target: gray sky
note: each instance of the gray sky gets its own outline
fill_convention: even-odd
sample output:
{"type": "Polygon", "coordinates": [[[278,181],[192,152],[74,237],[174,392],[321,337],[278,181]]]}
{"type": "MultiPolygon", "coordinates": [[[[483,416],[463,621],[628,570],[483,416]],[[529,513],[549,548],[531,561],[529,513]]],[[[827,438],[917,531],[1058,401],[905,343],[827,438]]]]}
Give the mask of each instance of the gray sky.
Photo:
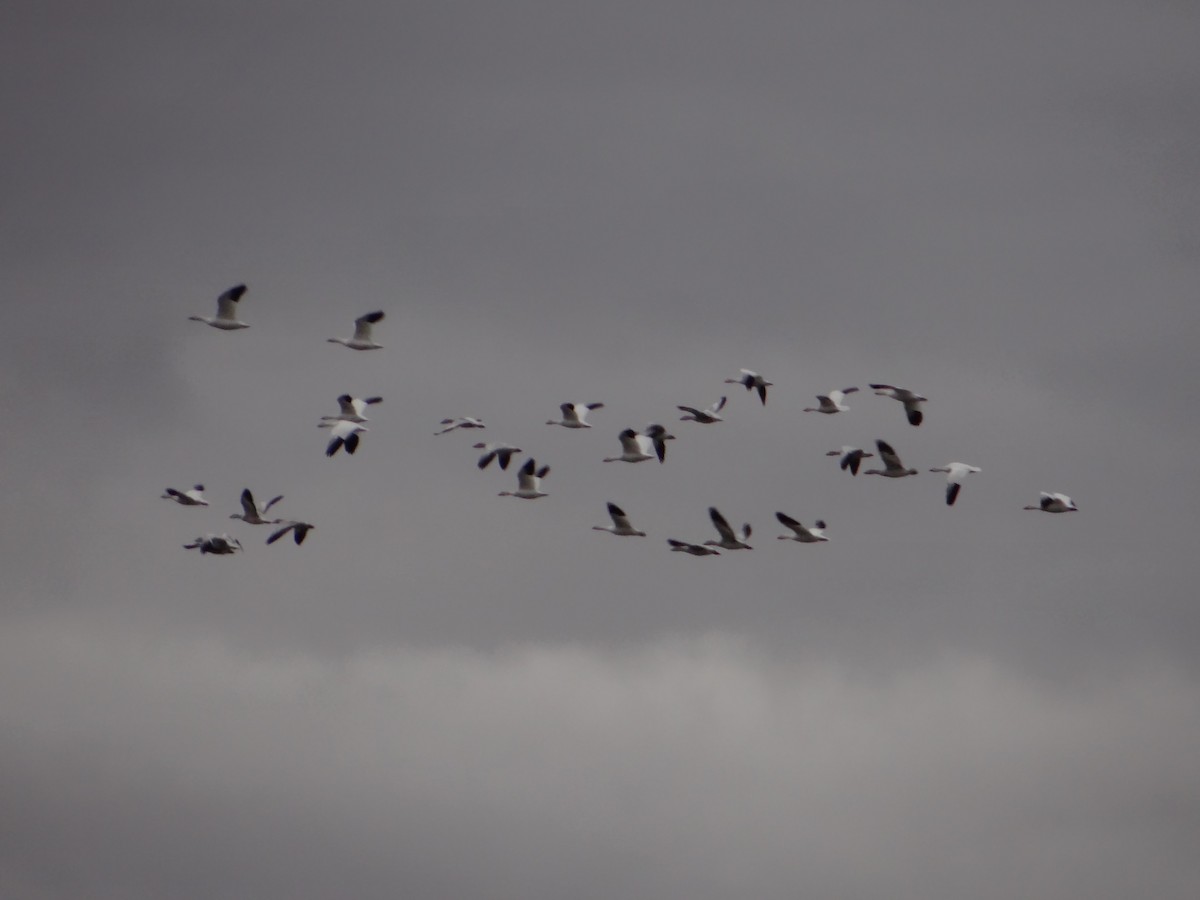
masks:
{"type": "Polygon", "coordinates": [[[1200,888],[1200,624],[1194,479],[1174,475],[1200,436],[1190,404],[1200,323],[1200,12],[1171,3],[651,3],[360,3],[304,13],[285,3],[21,5],[0,27],[0,105],[5,117],[0,382],[4,495],[0,648],[0,895],[17,898],[689,898],[1189,898],[1200,888]],[[316,422],[342,392],[383,395],[357,456],[326,459],[316,422]],[[553,468],[536,503],[497,497],[516,477],[475,467],[477,438],[511,441],[553,468]],[[908,386],[930,397],[922,427],[908,427],[898,403],[861,391],[837,417],[801,413],[818,392],[872,380],[908,386]],[[318,527],[301,549],[229,519],[243,486],[318,527]],[[825,450],[887,439],[922,475],[901,481],[844,476],[825,450]],[[702,560],[668,552],[665,538],[709,539],[708,505],[754,525],[753,549],[702,560]],[[666,464],[605,464],[621,430],[656,420],[676,433],[666,464]],[[225,334],[186,320],[241,280],[246,331],[225,334]],[[324,342],[378,307],[380,351],[356,354],[324,342]],[[829,523],[830,544],[779,543],[774,511],[829,523]],[[227,527],[247,545],[243,556],[203,559],[180,544],[227,527]],[[604,402],[588,432],[545,427],[562,401],[604,402]],[[934,467],[953,459],[981,466],[950,510],[934,467]],[[1022,512],[1044,489],[1072,494],[1082,511],[1065,517],[1022,512]],[[624,507],[649,538],[600,535],[608,499],[624,507]],[[706,406],[728,393],[725,423],[679,423],[676,404],[706,406]],[[767,407],[725,378],[756,368],[775,383],[767,407]],[[182,509],[157,495],[203,481],[211,509],[182,509]],[[481,415],[489,429],[432,436],[442,416],[481,415]]]}

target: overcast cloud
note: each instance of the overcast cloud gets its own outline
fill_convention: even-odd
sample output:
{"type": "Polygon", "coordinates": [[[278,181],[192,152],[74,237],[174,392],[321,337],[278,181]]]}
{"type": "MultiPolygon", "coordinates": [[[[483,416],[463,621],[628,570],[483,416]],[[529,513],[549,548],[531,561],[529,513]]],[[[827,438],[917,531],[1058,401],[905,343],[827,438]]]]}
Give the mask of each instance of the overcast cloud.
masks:
{"type": "Polygon", "coordinates": [[[1200,13],[1179,3],[647,3],[361,3],[304,11],[283,3],[20,5],[0,27],[4,194],[0,228],[0,449],[7,514],[0,518],[0,893],[7,898],[309,897],[686,898],[1188,898],[1200,888],[1200,620],[1195,479],[1190,477],[1200,321],[1200,13]],[[516,476],[475,467],[474,440],[509,440],[553,468],[536,503],[496,497],[516,476]],[[317,421],[343,392],[384,395],[356,456],[327,459],[317,421]],[[317,527],[301,548],[229,519],[244,486],[317,527]],[[708,505],[754,526],[753,549],[703,559],[668,552],[665,538],[709,539],[708,505]],[[887,439],[919,478],[846,477],[825,450],[887,439]],[[605,464],[621,430],[656,420],[676,433],[666,464],[605,464]],[[223,333],[186,320],[240,281],[246,331],[223,333]],[[384,309],[379,351],[359,354],[325,343],[370,309],[384,309]],[[829,544],[778,542],[774,511],[829,523],[829,544]],[[930,397],[920,429],[866,382],[902,384],[930,397]],[[216,559],[180,549],[195,535],[229,529],[246,552],[216,559]],[[562,401],[603,402],[587,432],[545,426],[562,401]],[[981,466],[950,510],[934,467],[953,459],[981,466]],[[1021,511],[1042,489],[1070,493],[1082,511],[1059,517],[1021,511]],[[624,506],[647,539],[598,534],[608,500],[624,506]],[[802,413],[818,392],[861,385],[838,417],[802,413]],[[744,366],[774,381],[768,405],[725,380],[744,366]],[[723,424],[679,422],[676,404],[708,406],[728,394],[723,424]],[[213,506],[186,510],[158,496],[200,481],[213,506]],[[488,430],[432,436],[443,416],[481,415],[488,430]]]}

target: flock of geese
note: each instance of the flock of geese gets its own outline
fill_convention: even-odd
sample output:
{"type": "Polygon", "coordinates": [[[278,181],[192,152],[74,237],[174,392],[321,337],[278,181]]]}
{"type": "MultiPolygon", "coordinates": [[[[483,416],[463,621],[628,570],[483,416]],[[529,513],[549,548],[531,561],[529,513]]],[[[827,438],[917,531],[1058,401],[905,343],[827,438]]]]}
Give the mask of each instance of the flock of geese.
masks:
{"type": "MultiPolygon", "coordinates": [[[[318,427],[330,429],[325,454],[331,458],[340,451],[353,456],[366,430],[367,409],[383,400],[377,396],[358,398],[345,393],[338,398],[339,414],[322,416],[318,427]]],[[[274,526],[265,543],[272,544],[291,533],[295,545],[301,545],[315,525],[296,519],[268,518],[268,513],[283,497],[275,496],[260,507],[248,487],[240,495],[242,511],[229,516],[246,524],[274,526]]],[[[878,458],[884,467],[863,469],[861,474],[895,478],[917,475],[919,470],[904,465],[894,448],[884,440],[875,440],[875,454],[855,446],[844,446],[825,455],[838,457],[840,468],[857,477],[864,459],[878,458]]],[[[628,427],[618,435],[622,453],[602,461],[636,463],[657,459],[661,464],[666,460],[667,442],[677,438],[656,422],[639,431],[628,427]]],[[[750,549],[751,526],[747,522],[736,531],[717,508],[709,507],[708,514],[719,538],[695,543],[668,538],[670,550],[698,556],[719,555],[722,550],[750,549]]],[[[219,295],[215,317],[194,315],[188,318],[222,331],[242,330],[250,326],[238,318],[238,305],[248,288],[240,283],[219,295]]],[[[541,486],[551,469],[529,456],[517,472],[517,489],[499,492],[499,496],[533,500],[549,495],[541,486]]],[[[910,390],[885,383],[870,383],[873,393],[901,402],[909,425],[921,426],[927,397],[910,390]]],[[[385,318],[384,311],[374,311],[356,318],[353,337],[332,337],[327,340],[359,352],[383,348],[373,338],[373,327],[385,318]]],[[[182,546],[205,555],[231,555],[244,550],[238,539],[225,532],[200,535],[182,546]]],[[[808,526],[780,511],[775,517],[788,531],[777,539],[808,543],[828,542],[823,519],[808,526]]],[[[945,504],[953,507],[968,476],[982,471],[979,467],[956,461],[928,470],[946,475],[945,504]]],[[[604,407],[603,403],[561,403],[559,418],[545,421],[569,429],[590,429],[589,413],[604,407]]],[[[505,471],[514,456],[523,452],[520,447],[500,442],[477,442],[473,448],[483,451],[476,464],[486,470],[493,461],[505,471]]],[[[622,508],[610,501],[606,506],[612,525],[595,525],[593,529],[624,537],[645,537],[622,508]]],[[[802,410],[830,415],[849,411],[845,399],[860,388],[851,386],[817,396],[818,405],[802,410]]],[[[722,395],[714,405],[703,409],[680,405],[681,420],[707,425],[721,422],[728,397],[722,395]]],[[[1062,514],[1079,510],[1070,496],[1054,492],[1041,492],[1038,505],[1025,505],[1022,509],[1062,514]]],[[[741,385],[757,395],[764,406],[772,383],[753,370],[741,369],[738,378],[725,378],[725,383],[741,385]]],[[[187,507],[209,507],[202,483],[186,491],[168,487],[161,497],[187,507]]],[[[475,417],[444,418],[435,434],[486,428],[482,420],[475,417]]]]}

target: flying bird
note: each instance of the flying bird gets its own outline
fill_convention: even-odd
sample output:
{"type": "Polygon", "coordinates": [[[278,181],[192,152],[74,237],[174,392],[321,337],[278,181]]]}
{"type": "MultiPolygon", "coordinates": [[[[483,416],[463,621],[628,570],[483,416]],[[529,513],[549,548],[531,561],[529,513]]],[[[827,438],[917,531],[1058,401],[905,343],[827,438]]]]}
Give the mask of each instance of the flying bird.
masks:
{"type": "Polygon", "coordinates": [[[443,434],[458,429],[481,429],[485,428],[485,424],[481,419],[474,417],[454,417],[441,420],[440,425],[447,426],[436,432],[434,436],[443,434]]]}
{"type": "Polygon", "coordinates": [[[1036,506],[1029,505],[1023,506],[1024,510],[1038,510],[1051,513],[1064,513],[1078,511],[1078,508],[1073,500],[1067,495],[1060,493],[1040,492],[1040,504],[1036,506]]]}
{"type": "Polygon", "coordinates": [[[778,521],[793,532],[792,534],[778,535],[778,540],[792,540],[803,543],[827,542],[829,538],[824,535],[824,530],[827,526],[823,520],[817,520],[812,528],[808,527],[782,512],[777,512],[776,517],[778,521]]]}
{"type": "Polygon", "coordinates": [[[202,555],[206,554],[221,555],[231,555],[243,549],[239,541],[226,533],[220,535],[210,534],[196,538],[190,543],[183,545],[184,549],[198,549],[202,555]]]}
{"type": "Polygon", "coordinates": [[[340,344],[355,350],[367,350],[378,349],[383,346],[372,339],[372,326],[383,320],[386,314],[382,311],[375,311],[359,317],[355,321],[355,331],[352,338],[329,337],[326,341],[340,344]]]}
{"type": "Polygon", "coordinates": [[[655,423],[647,426],[641,435],[650,441],[656,455],[661,463],[665,462],[666,450],[666,441],[676,439],[674,435],[668,434],[664,426],[660,424],[655,423]]]}
{"type": "Polygon", "coordinates": [[[918,474],[918,470],[914,468],[907,468],[903,466],[898,455],[889,444],[881,440],[877,440],[876,443],[879,454],[885,466],[884,470],[874,469],[865,470],[864,474],[869,474],[879,475],[891,478],[898,478],[918,474]]]}
{"type": "Polygon", "coordinates": [[[618,456],[604,458],[603,462],[622,461],[633,463],[645,461],[655,458],[655,454],[651,452],[654,448],[652,440],[631,428],[627,428],[619,434],[619,438],[622,448],[622,453],[618,456]]]}
{"type": "Polygon", "coordinates": [[[275,496],[259,509],[250,490],[246,488],[242,493],[240,499],[243,512],[230,514],[230,518],[240,519],[248,524],[256,525],[263,524],[277,524],[282,520],[262,518],[271,508],[284,497],[281,495],[275,496]]]}
{"type": "Polygon", "coordinates": [[[359,423],[370,421],[365,415],[367,406],[381,403],[384,398],[377,396],[362,398],[356,398],[348,394],[342,394],[337,398],[340,410],[337,416],[324,415],[320,418],[324,421],[345,421],[359,423]]]}
{"type": "Polygon", "coordinates": [[[741,549],[753,549],[747,542],[751,534],[751,526],[747,523],[743,524],[740,536],[735,532],[721,513],[714,507],[708,507],[709,517],[720,536],[720,541],[707,540],[704,545],[719,547],[730,550],[741,549]]]}
{"type": "Polygon", "coordinates": [[[361,424],[345,420],[336,420],[322,423],[317,427],[330,428],[331,439],[326,448],[325,455],[330,458],[340,449],[344,447],[347,454],[353,455],[358,447],[360,439],[360,433],[370,430],[361,424]]]}
{"type": "MultiPolygon", "coordinates": [[[[309,531],[316,527],[310,523],[298,521],[289,521],[281,528],[272,533],[266,540],[266,544],[272,544],[281,538],[290,531],[293,533],[294,543],[299,546],[303,543],[309,531]]],[[[277,520],[278,524],[284,520],[277,520]]]]}
{"type": "Polygon", "coordinates": [[[839,449],[826,452],[826,456],[840,456],[839,464],[842,471],[849,470],[852,476],[857,476],[861,462],[865,458],[874,458],[874,454],[852,446],[845,445],[839,449]]]}
{"type": "Polygon", "coordinates": [[[713,406],[702,410],[687,406],[680,405],[676,408],[688,414],[680,417],[681,421],[694,421],[703,424],[710,424],[724,420],[719,414],[728,399],[723,395],[713,406]]]}
{"type": "Polygon", "coordinates": [[[833,414],[850,410],[842,402],[847,395],[858,391],[859,387],[849,387],[844,389],[830,391],[828,395],[816,395],[819,402],[819,407],[807,407],[802,411],[809,412],[813,411],[827,414],[833,414]]]}
{"type": "Polygon", "coordinates": [[[239,284],[230,288],[220,295],[217,300],[217,313],[215,317],[189,316],[189,320],[202,322],[212,327],[223,330],[236,330],[248,328],[248,324],[241,321],[237,318],[237,303],[247,290],[247,285],[239,284]]]}
{"type": "Polygon", "coordinates": [[[549,495],[540,489],[540,480],[547,476],[550,470],[550,466],[544,466],[537,470],[534,458],[529,458],[519,471],[518,476],[518,488],[515,492],[503,491],[497,496],[511,496],[523,499],[535,499],[549,495]]]}
{"type": "Polygon", "coordinates": [[[169,499],[183,506],[209,506],[208,502],[203,496],[204,484],[196,484],[192,489],[184,492],[169,487],[165,489],[165,493],[161,495],[161,499],[169,499]]]}
{"type": "Polygon", "coordinates": [[[486,452],[479,458],[477,464],[480,469],[485,469],[494,459],[498,461],[499,469],[506,470],[513,455],[522,452],[520,448],[513,445],[499,442],[481,442],[473,445],[473,449],[480,449],[486,452]]]}
{"type": "Polygon", "coordinates": [[[624,511],[614,503],[608,502],[607,506],[608,512],[613,522],[613,526],[592,526],[593,530],[605,531],[620,536],[646,536],[645,532],[635,529],[624,511]]]}
{"type": "Polygon", "coordinates": [[[946,505],[950,506],[954,504],[961,489],[962,483],[969,474],[980,472],[981,468],[958,462],[951,462],[945,466],[932,468],[928,471],[946,473],[947,484],[945,498],[946,505]]]}
{"type": "Polygon", "coordinates": [[[748,390],[757,390],[762,404],[765,405],[767,397],[767,388],[774,385],[773,383],[766,381],[763,376],[749,369],[741,369],[741,377],[736,379],[726,378],[724,383],[741,384],[748,390]]]}
{"type": "Polygon", "coordinates": [[[593,427],[585,420],[589,411],[605,407],[603,403],[591,403],[587,404],[571,403],[564,403],[560,405],[562,416],[561,420],[547,420],[546,425],[560,425],[567,428],[577,429],[593,427]]]}
{"type": "Polygon", "coordinates": [[[923,413],[921,409],[921,404],[927,401],[926,397],[905,389],[886,384],[873,384],[869,385],[877,395],[886,396],[896,400],[903,404],[910,425],[919,426],[923,420],[923,413]]]}
{"type": "Polygon", "coordinates": [[[714,547],[689,543],[673,539],[667,539],[672,551],[682,552],[697,556],[720,555],[720,551],[714,547]]]}

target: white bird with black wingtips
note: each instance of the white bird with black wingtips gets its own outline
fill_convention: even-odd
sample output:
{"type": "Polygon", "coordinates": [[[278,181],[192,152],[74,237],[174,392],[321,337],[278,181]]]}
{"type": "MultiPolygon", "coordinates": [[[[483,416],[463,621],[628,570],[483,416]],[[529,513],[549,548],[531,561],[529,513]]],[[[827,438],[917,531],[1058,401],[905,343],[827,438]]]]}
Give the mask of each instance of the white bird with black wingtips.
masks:
{"type": "Polygon", "coordinates": [[[703,424],[709,424],[725,420],[718,414],[726,403],[728,397],[722,396],[714,405],[703,410],[687,406],[680,405],[676,407],[687,414],[680,417],[680,421],[693,421],[703,424]]]}
{"type": "Polygon", "coordinates": [[[632,463],[642,462],[655,458],[653,442],[630,427],[620,433],[619,438],[622,449],[621,455],[603,458],[604,462],[622,461],[632,463]]]}
{"type": "Polygon", "coordinates": [[[607,509],[613,523],[611,526],[592,526],[593,530],[603,531],[622,536],[646,536],[646,533],[633,527],[626,513],[614,503],[608,502],[607,509]]]}
{"type": "Polygon", "coordinates": [[[473,449],[478,449],[486,451],[479,458],[477,464],[480,469],[486,469],[494,459],[501,470],[506,470],[513,455],[522,452],[521,448],[502,442],[480,442],[473,445],[473,449]]]}
{"type": "Polygon", "coordinates": [[[888,443],[877,439],[876,444],[879,455],[886,467],[882,470],[873,468],[864,471],[865,475],[878,475],[890,478],[898,478],[919,474],[916,468],[905,468],[896,452],[888,443]]]}
{"type": "Polygon", "coordinates": [[[954,505],[962,486],[963,481],[971,474],[980,472],[981,468],[958,462],[950,462],[946,466],[930,468],[929,472],[937,472],[946,473],[947,484],[945,498],[946,505],[954,505]]]}
{"type": "Polygon", "coordinates": [[[1039,505],[1035,506],[1029,505],[1024,506],[1023,510],[1034,510],[1052,513],[1065,513],[1078,511],[1078,507],[1069,496],[1061,493],[1041,492],[1039,505]]]}
{"type": "Polygon", "coordinates": [[[445,418],[439,423],[444,426],[440,431],[435,432],[435,436],[443,434],[459,429],[469,430],[470,429],[481,429],[485,428],[484,422],[478,417],[463,417],[445,418]]]}
{"type": "Polygon", "coordinates": [[[818,412],[826,414],[833,414],[848,411],[849,407],[842,402],[847,395],[858,391],[859,387],[850,387],[831,391],[826,395],[816,395],[819,402],[819,407],[807,407],[802,410],[808,412],[818,412]]]}
{"type": "Polygon", "coordinates": [[[852,476],[857,476],[861,462],[864,458],[874,458],[874,454],[849,445],[844,445],[838,450],[827,451],[826,455],[840,457],[839,466],[844,471],[850,471],[852,476]]]}
{"type": "Polygon", "coordinates": [[[363,424],[344,420],[338,420],[327,422],[323,422],[317,427],[330,428],[331,439],[327,445],[325,453],[327,457],[331,457],[344,447],[346,453],[353,455],[357,449],[360,441],[360,434],[369,430],[363,424]]]}
{"type": "Polygon", "coordinates": [[[217,555],[231,555],[243,549],[239,541],[226,533],[218,535],[210,534],[196,538],[190,543],[183,545],[184,549],[198,549],[202,555],[208,554],[217,555]]]}
{"type": "Polygon", "coordinates": [[[230,518],[239,519],[249,524],[255,525],[264,524],[276,524],[282,520],[264,518],[265,514],[279,501],[283,499],[283,495],[276,496],[269,500],[260,510],[257,506],[255,500],[250,490],[246,487],[239,498],[244,512],[231,514],[230,518]]]}
{"type": "Polygon", "coordinates": [[[381,403],[383,398],[379,396],[360,398],[353,397],[349,394],[343,394],[337,398],[340,410],[337,416],[324,415],[320,418],[324,421],[345,421],[359,423],[370,421],[364,414],[368,406],[381,403]]]}
{"type": "Polygon", "coordinates": [[[535,461],[531,456],[518,472],[518,488],[515,492],[501,491],[497,496],[511,496],[523,499],[536,499],[549,495],[542,491],[540,485],[541,479],[547,476],[550,470],[550,466],[544,466],[538,469],[535,461]]]}
{"type": "Polygon", "coordinates": [[[751,534],[751,526],[747,523],[743,524],[740,536],[736,533],[722,514],[714,507],[709,507],[708,511],[711,520],[720,535],[720,540],[716,541],[710,540],[704,542],[705,545],[714,546],[729,550],[744,549],[753,549],[747,542],[751,534]]]}
{"type": "MultiPolygon", "coordinates": [[[[275,542],[291,531],[293,534],[294,543],[298,546],[303,543],[309,531],[315,529],[315,526],[310,523],[299,521],[288,521],[283,527],[274,532],[266,539],[265,543],[269,545],[275,542]]],[[[283,520],[277,520],[277,524],[283,522],[283,520]]]]}
{"type": "Polygon", "coordinates": [[[761,402],[764,407],[767,399],[767,388],[774,384],[766,381],[764,377],[755,371],[747,369],[740,369],[741,377],[735,379],[729,378],[725,379],[725,383],[742,384],[748,391],[757,390],[761,402]]]}
{"type": "Polygon", "coordinates": [[[202,322],[212,327],[222,330],[236,330],[248,328],[248,324],[239,320],[237,316],[237,304],[248,289],[245,284],[239,284],[230,288],[220,295],[217,301],[217,313],[215,317],[207,317],[195,315],[189,316],[189,320],[202,322]]]}
{"type": "Polygon", "coordinates": [[[336,337],[327,339],[328,342],[340,344],[354,350],[365,350],[380,349],[382,345],[374,341],[372,335],[372,326],[383,320],[385,316],[384,311],[375,311],[359,317],[355,320],[355,331],[352,338],[344,338],[336,337]]]}
{"type": "Polygon", "coordinates": [[[926,397],[909,390],[882,383],[878,384],[873,383],[869,385],[877,395],[889,397],[902,403],[909,423],[913,426],[919,426],[923,420],[922,404],[927,401],[926,397]]]}
{"type": "Polygon", "coordinates": [[[782,512],[777,512],[776,517],[779,522],[791,530],[793,534],[779,535],[778,540],[792,540],[803,543],[828,542],[829,538],[824,535],[824,530],[827,526],[823,520],[817,520],[813,527],[808,527],[782,512]]]}
{"type": "Polygon", "coordinates": [[[208,501],[203,497],[204,484],[196,484],[191,490],[183,491],[168,487],[160,499],[168,499],[184,506],[209,506],[208,501]]]}
{"type": "Polygon", "coordinates": [[[559,406],[563,417],[558,420],[547,420],[546,425],[559,425],[566,428],[577,429],[591,428],[592,426],[586,419],[588,413],[593,410],[603,408],[605,404],[596,402],[587,404],[573,403],[563,403],[559,406]]]}
{"type": "Polygon", "coordinates": [[[720,551],[714,547],[703,545],[695,544],[674,539],[666,539],[672,551],[681,552],[696,556],[703,556],[720,555],[720,551]]]}

